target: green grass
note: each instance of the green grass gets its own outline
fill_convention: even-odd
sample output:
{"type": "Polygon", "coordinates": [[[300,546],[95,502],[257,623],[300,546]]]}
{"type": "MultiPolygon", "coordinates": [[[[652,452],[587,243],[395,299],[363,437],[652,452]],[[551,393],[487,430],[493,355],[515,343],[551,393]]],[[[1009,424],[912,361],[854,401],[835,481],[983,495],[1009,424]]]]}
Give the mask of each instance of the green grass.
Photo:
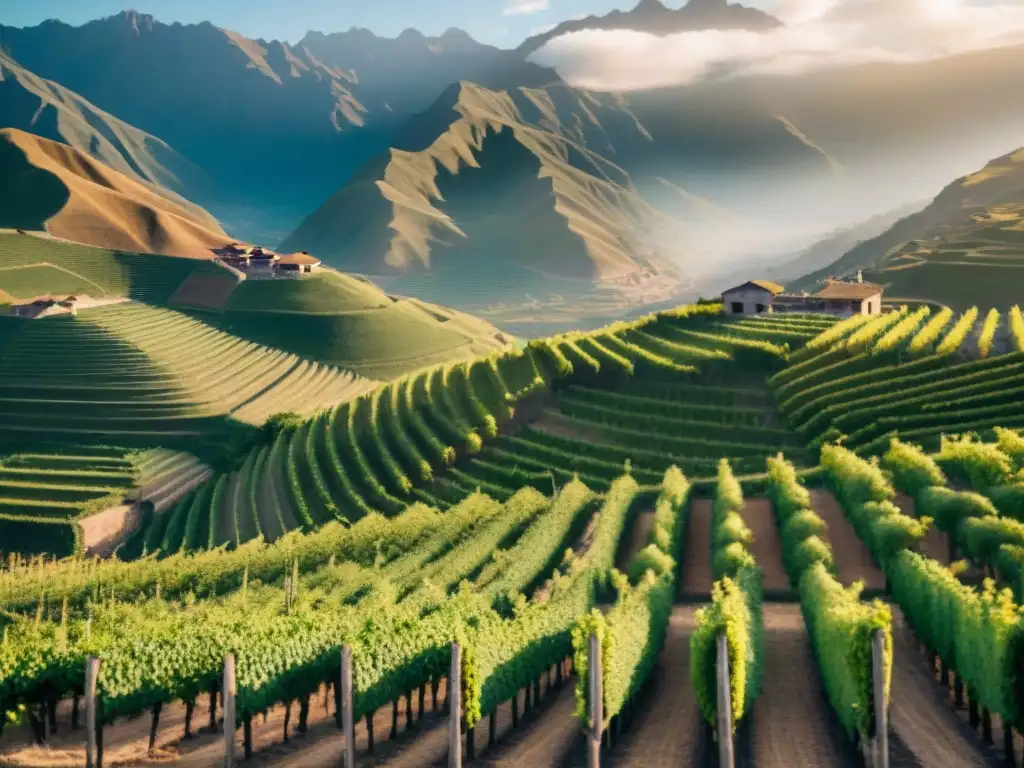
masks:
{"type": "Polygon", "coordinates": [[[83,293],[93,295],[107,293],[104,288],[64,268],[50,265],[33,265],[0,269],[0,289],[17,299],[26,299],[38,296],[83,293]]]}
{"type": "Polygon", "coordinates": [[[271,311],[325,314],[380,309],[394,302],[370,283],[337,272],[324,270],[296,279],[244,280],[233,292],[225,309],[229,311],[271,311]]]}
{"type": "Polygon", "coordinates": [[[928,261],[920,266],[898,270],[892,269],[864,272],[864,279],[884,285],[886,296],[926,299],[949,307],[958,312],[963,312],[973,306],[993,307],[1003,311],[1021,301],[1020,287],[1024,278],[1024,262],[1006,262],[1015,266],[987,266],[983,264],[952,264],[935,261],[928,261]]]}

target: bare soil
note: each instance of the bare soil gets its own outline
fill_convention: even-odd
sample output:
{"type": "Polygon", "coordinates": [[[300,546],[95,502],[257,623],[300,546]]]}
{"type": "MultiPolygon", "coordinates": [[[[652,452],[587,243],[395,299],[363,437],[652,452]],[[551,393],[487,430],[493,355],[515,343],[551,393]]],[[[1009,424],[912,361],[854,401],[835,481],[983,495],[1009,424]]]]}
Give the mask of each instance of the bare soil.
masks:
{"type": "Polygon", "coordinates": [[[84,518],[78,521],[83,533],[83,545],[88,556],[110,557],[118,545],[138,527],[141,517],[139,504],[120,504],[84,518]]]}
{"type": "MultiPolygon", "coordinates": [[[[932,525],[929,529],[927,534],[920,544],[920,549],[922,554],[945,565],[949,564],[949,536],[932,525]]],[[[895,499],[895,503],[905,515],[917,517],[914,500],[905,494],[901,494],[895,499]]]]}
{"type": "Polygon", "coordinates": [[[713,579],[711,556],[711,512],[712,502],[708,499],[695,499],[690,506],[688,530],[684,547],[682,571],[678,593],[680,597],[689,598],[697,597],[708,599],[710,595],[713,579]]]}
{"type": "Polygon", "coordinates": [[[637,513],[632,525],[620,545],[616,560],[616,567],[621,571],[625,572],[633,558],[646,546],[654,524],[654,510],[646,510],[637,513]]]}
{"type": "Polygon", "coordinates": [[[764,604],[765,635],[765,664],[763,690],[749,715],[750,753],[745,755],[739,750],[737,763],[743,768],[793,768],[797,766],[824,766],[839,768],[853,768],[858,765],[856,754],[842,732],[825,697],[799,606],[795,604],[764,604]]]}
{"type": "Polygon", "coordinates": [[[899,609],[893,606],[894,621],[893,625],[894,657],[890,705],[891,729],[905,745],[918,764],[930,768],[986,768],[999,764],[992,749],[986,748],[977,735],[958,716],[950,702],[949,691],[936,680],[935,669],[929,670],[929,661],[920,651],[899,609]]]}
{"type": "Polygon", "coordinates": [[[783,564],[781,540],[770,500],[763,498],[752,498],[745,501],[743,518],[753,534],[754,540],[749,548],[763,572],[763,587],[765,592],[775,596],[792,595],[791,585],[783,564]]]}
{"type": "Polygon", "coordinates": [[[845,586],[862,579],[867,590],[881,590],[885,588],[885,577],[873,560],[866,546],[860,539],[847,519],[838,501],[830,492],[821,490],[811,490],[812,509],[823,519],[827,526],[827,538],[832,548],[839,579],[845,586]]]}
{"type": "Polygon", "coordinates": [[[696,606],[677,606],[670,619],[666,641],[658,664],[652,672],[646,687],[638,696],[638,708],[621,740],[603,761],[611,768],[672,768],[702,765],[701,746],[702,723],[698,705],[689,677],[690,638],[695,626],[696,606]]]}

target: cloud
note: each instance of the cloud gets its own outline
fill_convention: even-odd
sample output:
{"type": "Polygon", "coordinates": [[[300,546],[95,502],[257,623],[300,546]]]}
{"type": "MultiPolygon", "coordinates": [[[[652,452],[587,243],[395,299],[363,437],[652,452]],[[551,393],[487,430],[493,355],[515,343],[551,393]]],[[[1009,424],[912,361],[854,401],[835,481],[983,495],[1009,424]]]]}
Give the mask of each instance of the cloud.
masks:
{"type": "Polygon", "coordinates": [[[502,13],[506,16],[513,16],[533,14],[547,10],[549,6],[549,0],[511,0],[502,13]]]}
{"type": "Polygon", "coordinates": [[[1024,42],[1024,5],[1017,0],[991,0],[983,6],[967,0],[780,0],[775,10],[786,26],[767,31],[723,30],[688,31],[662,37],[630,30],[584,30],[557,37],[532,55],[534,62],[553,67],[572,85],[594,90],[628,91],[757,74],[794,75],[873,62],[916,62],[1024,42]]]}

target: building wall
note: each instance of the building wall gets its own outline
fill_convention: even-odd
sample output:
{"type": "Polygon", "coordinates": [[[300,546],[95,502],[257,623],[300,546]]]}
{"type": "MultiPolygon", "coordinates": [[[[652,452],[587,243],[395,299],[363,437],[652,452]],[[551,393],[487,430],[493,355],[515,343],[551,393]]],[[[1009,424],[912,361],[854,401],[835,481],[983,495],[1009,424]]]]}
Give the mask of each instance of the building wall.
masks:
{"type": "Polygon", "coordinates": [[[752,315],[757,314],[757,304],[764,305],[766,312],[771,312],[772,298],[771,292],[761,289],[748,289],[746,290],[723,293],[722,297],[726,314],[737,314],[752,315]],[[742,304],[742,312],[734,311],[733,303],[742,304]]]}

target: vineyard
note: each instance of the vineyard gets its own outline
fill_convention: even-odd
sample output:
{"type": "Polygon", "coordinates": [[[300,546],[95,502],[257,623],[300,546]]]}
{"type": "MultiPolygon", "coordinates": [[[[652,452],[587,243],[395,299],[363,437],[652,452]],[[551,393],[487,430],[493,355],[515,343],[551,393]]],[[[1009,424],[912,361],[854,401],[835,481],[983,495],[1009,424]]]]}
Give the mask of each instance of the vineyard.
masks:
{"type": "MultiPolygon", "coordinates": [[[[1022,756],[1023,692],[1011,683],[1024,660],[1024,439],[1024,416],[1014,377],[1024,358],[1021,315],[908,309],[844,320],[808,315],[725,318],[716,304],[685,307],[587,333],[564,334],[466,361],[443,363],[342,396],[301,397],[307,418],[274,418],[251,397],[230,353],[201,344],[246,344],[176,312],[130,304],[82,314],[53,338],[24,327],[9,337],[1,355],[29,369],[26,339],[92,354],[102,378],[104,349],[138,353],[115,364],[134,385],[90,417],[38,409],[65,430],[78,418],[107,418],[111,435],[128,419],[162,426],[227,413],[265,426],[229,464],[211,469],[170,452],[150,454],[130,471],[123,454],[23,455],[0,466],[0,487],[30,485],[55,502],[91,504],[60,494],[91,487],[100,498],[117,479],[148,487],[149,511],[114,559],[46,559],[12,551],[1,574],[0,761],[14,765],[82,764],[87,700],[95,703],[97,750],[108,763],[221,765],[226,734],[240,758],[257,765],[338,765],[350,743],[359,765],[445,766],[453,742],[468,765],[583,765],[585,748],[600,748],[602,764],[618,766],[716,765],[727,744],[740,766],[875,765],[952,766],[1008,765],[1022,756]],[[173,371],[232,370],[223,390],[173,371]],[[85,679],[89,658],[100,660],[94,700],[85,679]],[[170,478],[195,487],[167,502],[170,478]],[[34,471],[30,484],[8,477],[34,471]]],[[[39,379],[19,385],[24,404],[40,398],[39,379]]]]}

